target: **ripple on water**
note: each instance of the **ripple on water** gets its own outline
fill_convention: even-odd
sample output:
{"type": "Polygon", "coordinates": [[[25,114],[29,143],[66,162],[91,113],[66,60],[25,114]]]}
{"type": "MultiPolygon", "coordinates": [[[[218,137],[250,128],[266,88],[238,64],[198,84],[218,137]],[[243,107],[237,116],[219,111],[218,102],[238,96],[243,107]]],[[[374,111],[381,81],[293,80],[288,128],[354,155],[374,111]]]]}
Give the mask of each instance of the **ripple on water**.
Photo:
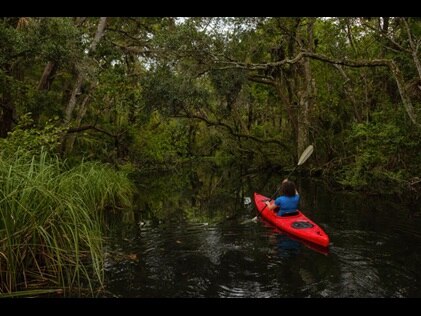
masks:
{"type": "Polygon", "coordinates": [[[338,283],[334,285],[335,290],[332,296],[339,297],[402,297],[405,290],[404,284],[413,282],[414,273],[399,262],[399,257],[391,244],[395,243],[397,236],[368,231],[350,230],[341,232],[339,240],[330,250],[332,255],[338,258],[338,267],[340,271],[338,283]]]}
{"type": "Polygon", "coordinates": [[[218,297],[225,298],[264,298],[277,297],[277,291],[275,288],[271,289],[265,289],[261,284],[252,281],[248,282],[244,281],[242,282],[237,282],[236,286],[219,285],[219,289],[217,293],[218,297]]]}

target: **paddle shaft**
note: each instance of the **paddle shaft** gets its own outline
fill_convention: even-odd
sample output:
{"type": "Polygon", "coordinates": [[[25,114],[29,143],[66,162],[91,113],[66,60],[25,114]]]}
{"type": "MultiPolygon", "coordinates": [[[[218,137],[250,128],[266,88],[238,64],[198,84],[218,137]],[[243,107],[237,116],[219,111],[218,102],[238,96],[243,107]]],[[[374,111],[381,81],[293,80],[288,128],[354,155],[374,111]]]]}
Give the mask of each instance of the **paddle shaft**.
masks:
{"type": "MultiPolygon", "coordinates": [[[[306,161],[308,160],[308,159],[312,154],[314,149],[312,145],[309,145],[303,152],[301,155],[299,160],[297,164],[294,168],[289,174],[286,178],[287,179],[290,177],[297,168],[297,167],[301,165],[306,161]]],[[[277,193],[281,188],[282,184],[277,188],[277,189],[272,196],[271,195],[270,201],[273,200],[273,199],[277,193]]],[[[267,203],[264,208],[260,211],[258,211],[257,219],[260,216],[267,206],[267,203]]]]}

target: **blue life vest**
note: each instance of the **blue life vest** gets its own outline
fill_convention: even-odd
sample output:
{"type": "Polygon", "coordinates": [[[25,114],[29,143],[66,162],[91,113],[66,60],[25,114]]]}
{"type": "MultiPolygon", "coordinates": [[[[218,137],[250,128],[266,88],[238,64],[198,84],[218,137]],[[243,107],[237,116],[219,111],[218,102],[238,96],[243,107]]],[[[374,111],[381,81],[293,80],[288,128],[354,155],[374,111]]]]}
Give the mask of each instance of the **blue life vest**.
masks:
{"type": "Polygon", "coordinates": [[[296,195],[292,196],[282,196],[278,197],[275,201],[275,204],[279,207],[278,216],[281,216],[285,214],[290,213],[297,211],[299,203],[300,197],[297,193],[296,195]]]}

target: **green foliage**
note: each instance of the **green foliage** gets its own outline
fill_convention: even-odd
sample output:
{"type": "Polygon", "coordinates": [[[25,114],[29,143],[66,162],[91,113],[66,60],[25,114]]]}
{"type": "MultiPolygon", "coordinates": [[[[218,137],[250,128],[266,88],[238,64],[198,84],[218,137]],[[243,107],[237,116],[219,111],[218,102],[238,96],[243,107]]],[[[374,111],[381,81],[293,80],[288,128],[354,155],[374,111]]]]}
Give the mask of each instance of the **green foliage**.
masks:
{"type": "Polygon", "coordinates": [[[196,127],[194,141],[192,145],[193,149],[193,153],[198,156],[213,157],[216,153],[216,152],[222,143],[224,135],[219,130],[215,129],[210,129],[206,126],[205,122],[201,122],[194,126],[196,127]]]}
{"type": "Polygon", "coordinates": [[[4,139],[0,139],[1,150],[0,155],[7,157],[13,157],[18,150],[27,157],[31,157],[39,153],[41,148],[48,153],[57,153],[61,138],[64,135],[65,129],[58,124],[58,117],[48,120],[42,128],[35,127],[32,119],[30,113],[21,116],[19,123],[12,132],[9,133],[8,137],[4,139]]]}
{"type": "Polygon", "coordinates": [[[134,137],[134,144],[131,149],[132,153],[132,158],[142,166],[146,167],[152,164],[159,164],[169,166],[182,158],[186,158],[190,155],[188,148],[189,141],[188,136],[188,126],[182,121],[166,118],[159,114],[159,112],[154,112],[148,124],[141,129],[139,134],[134,137]]]}
{"type": "Polygon", "coordinates": [[[39,23],[33,23],[35,26],[29,29],[29,35],[39,43],[40,47],[40,57],[46,62],[53,61],[59,63],[66,63],[80,57],[81,48],[83,48],[83,44],[80,39],[80,30],[77,29],[73,21],[68,18],[44,18],[39,20],[39,23]]]}
{"type": "Polygon", "coordinates": [[[412,128],[408,123],[404,112],[400,107],[400,110],[379,111],[372,114],[372,122],[366,123],[359,123],[353,124],[347,147],[355,147],[353,162],[344,166],[338,174],[341,184],[354,188],[395,193],[400,191],[405,188],[413,176],[421,173],[419,154],[420,146],[419,140],[421,135],[419,130],[412,128]],[[405,170],[401,166],[406,166],[405,170]]]}
{"type": "Polygon", "coordinates": [[[392,59],[401,71],[406,91],[415,111],[419,111],[419,77],[410,40],[415,44],[420,40],[421,24],[419,18],[370,18],[242,17],[228,18],[196,17],[186,18],[134,17],[108,18],[105,32],[94,51],[86,54],[98,26],[98,17],[78,18],[5,17],[0,19],[0,127],[7,126],[4,136],[19,117],[31,111],[34,122],[21,124],[1,143],[3,157],[12,154],[19,146],[25,148],[30,156],[40,147],[55,153],[64,132],[55,116],[62,119],[79,74],[83,76],[83,83],[76,100],[71,126],[93,126],[76,135],[74,150],[67,160],[76,163],[82,158],[117,163],[130,159],[138,165],[150,168],[155,164],[171,166],[192,156],[216,157],[220,163],[243,160],[255,165],[292,165],[301,136],[309,134],[309,142],[315,144],[316,154],[309,165],[327,175],[337,176],[346,185],[358,184],[369,188],[371,182],[405,181],[411,169],[418,134],[409,128],[401,116],[401,94],[388,67],[350,67],[310,58],[308,73],[304,67],[304,59],[295,60],[300,51],[311,51],[333,60],[371,61],[375,59],[392,59]],[[42,89],[38,85],[48,62],[54,67],[42,89]],[[394,150],[399,150],[399,164],[388,158],[394,150]],[[399,120],[395,119],[392,111],[399,111],[399,120]],[[300,108],[307,99],[309,109],[300,108]],[[262,143],[246,137],[257,137],[262,143]],[[379,181],[369,180],[372,175],[379,181]],[[406,145],[396,145],[399,140],[406,145]],[[375,117],[382,112],[382,118],[375,117]],[[285,145],[280,146],[273,139],[285,145]]]}
{"type": "Polygon", "coordinates": [[[209,92],[200,81],[195,81],[177,74],[167,65],[157,66],[157,69],[152,69],[148,74],[143,77],[141,82],[143,93],[143,97],[145,104],[145,110],[151,113],[155,110],[158,110],[162,113],[168,115],[175,115],[179,113],[185,108],[189,108],[202,109],[208,106],[209,92]]]}
{"type": "Polygon", "coordinates": [[[234,100],[241,90],[242,86],[246,81],[246,71],[242,70],[234,69],[229,69],[231,70],[221,71],[215,70],[210,73],[210,78],[213,85],[216,91],[219,95],[224,96],[229,103],[229,100],[234,100]]]}
{"type": "Polygon", "coordinates": [[[48,158],[46,152],[38,152],[37,156],[29,157],[20,150],[12,157],[0,157],[0,289],[0,293],[16,295],[16,291],[25,290],[29,293],[35,288],[40,286],[66,290],[81,290],[83,286],[88,286],[92,294],[103,281],[102,216],[100,211],[107,207],[130,206],[133,189],[125,174],[116,172],[108,167],[93,163],[83,163],[67,171],[57,158],[48,158]]]}

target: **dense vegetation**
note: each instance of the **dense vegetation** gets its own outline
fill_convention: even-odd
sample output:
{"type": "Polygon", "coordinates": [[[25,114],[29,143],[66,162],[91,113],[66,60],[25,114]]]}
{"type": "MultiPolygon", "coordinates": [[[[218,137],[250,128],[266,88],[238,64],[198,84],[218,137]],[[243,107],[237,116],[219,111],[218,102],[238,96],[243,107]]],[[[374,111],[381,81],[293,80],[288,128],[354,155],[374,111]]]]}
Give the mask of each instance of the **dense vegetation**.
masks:
{"type": "Polygon", "coordinates": [[[421,65],[420,61],[421,19],[384,17],[366,18],[158,18],[154,17],[68,18],[9,17],[0,19],[0,203],[2,214],[0,225],[0,291],[10,292],[30,279],[58,279],[60,284],[70,285],[89,269],[82,264],[87,248],[95,265],[100,259],[92,249],[98,248],[96,211],[127,199],[130,186],[123,175],[101,165],[106,163],[123,170],[171,169],[190,159],[214,159],[217,163],[244,162],[252,168],[278,167],[288,169],[295,165],[298,157],[310,143],[315,147],[314,155],[304,168],[312,175],[321,176],[345,188],[387,193],[421,192],[421,105],[421,65]],[[21,229],[13,220],[14,212],[19,212],[19,221],[31,222],[32,227],[24,226],[26,244],[36,244],[50,252],[32,253],[14,241],[14,234],[21,229]],[[52,237],[56,233],[67,237],[66,228],[81,222],[72,238],[83,242],[79,246],[68,238],[52,237]],[[39,267],[35,276],[25,274],[24,264],[39,267]],[[58,268],[67,260],[76,264],[65,274],[58,268]],[[81,246],[69,256],[58,253],[81,246]],[[48,272],[41,269],[40,261],[49,268],[48,272]],[[51,244],[58,240],[64,241],[61,245],[51,244]],[[50,216],[65,212],[66,216],[50,216]],[[112,189],[104,184],[113,182],[112,189]]]}
{"type": "Polygon", "coordinates": [[[36,126],[43,126],[55,118],[55,126],[62,131],[61,156],[74,160],[85,157],[116,163],[131,162],[142,168],[169,167],[190,157],[220,157],[251,162],[255,166],[291,167],[303,149],[311,143],[315,145],[315,156],[308,167],[347,186],[383,192],[391,187],[414,188],[420,181],[420,138],[421,64],[419,58],[421,21],[417,18],[200,18],[2,18],[0,25],[0,77],[1,83],[0,136],[5,137],[28,112],[36,126]]]}
{"type": "Polygon", "coordinates": [[[93,162],[80,162],[73,166],[51,154],[57,144],[60,130],[48,124],[43,130],[16,128],[5,140],[1,140],[0,169],[0,293],[7,293],[12,296],[43,294],[51,292],[56,293],[69,290],[78,291],[88,288],[93,293],[103,283],[103,256],[102,241],[104,222],[103,211],[107,208],[131,207],[132,185],[123,171],[117,172],[109,166],[93,162]]]}

